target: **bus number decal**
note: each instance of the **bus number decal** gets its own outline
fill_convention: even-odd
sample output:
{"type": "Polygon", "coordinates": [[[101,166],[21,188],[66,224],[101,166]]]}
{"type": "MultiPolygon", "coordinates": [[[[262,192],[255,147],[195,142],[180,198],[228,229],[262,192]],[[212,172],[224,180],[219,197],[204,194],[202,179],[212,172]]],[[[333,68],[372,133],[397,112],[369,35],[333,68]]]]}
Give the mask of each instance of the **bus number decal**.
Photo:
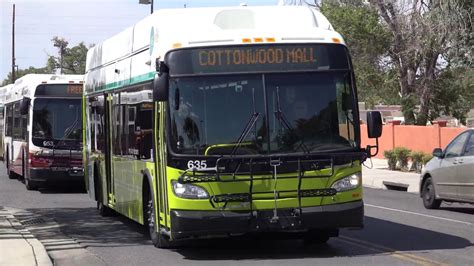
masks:
{"type": "Polygon", "coordinates": [[[191,160],[187,162],[187,165],[188,169],[202,169],[207,168],[207,164],[205,160],[200,161],[198,160],[191,160]]]}
{"type": "Polygon", "coordinates": [[[43,141],[43,145],[44,147],[49,146],[54,146],[54,142],[52,141],[43,141]]]}

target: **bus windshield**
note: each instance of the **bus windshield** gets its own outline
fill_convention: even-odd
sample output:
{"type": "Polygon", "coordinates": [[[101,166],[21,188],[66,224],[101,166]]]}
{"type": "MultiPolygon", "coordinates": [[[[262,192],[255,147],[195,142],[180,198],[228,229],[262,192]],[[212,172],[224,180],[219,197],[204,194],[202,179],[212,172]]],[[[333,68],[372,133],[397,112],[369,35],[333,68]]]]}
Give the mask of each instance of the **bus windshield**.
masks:
{"type": "Polygon", "coordinates": [[[81,106],[81,99],[56,99],[38,98],[34,100],[33,109],[33,131],[32,133],[33,139],[50,140],[65,140],[79,142],[77,141],[82,141],[82,129],[81,106]]]}
{"type": "Polygon", "coordinates": [[[179,154],[211,155],[246,154],[309,153],[334,150],[349,149],[356,147],[356,139],[354,135],[354,115],[353,96],[350,84],[349,71],[319,72],[233,75],[193,77],[172,78],[170,85],[169,103],[171,127],[170,141],[172,149],[179,154]]]}

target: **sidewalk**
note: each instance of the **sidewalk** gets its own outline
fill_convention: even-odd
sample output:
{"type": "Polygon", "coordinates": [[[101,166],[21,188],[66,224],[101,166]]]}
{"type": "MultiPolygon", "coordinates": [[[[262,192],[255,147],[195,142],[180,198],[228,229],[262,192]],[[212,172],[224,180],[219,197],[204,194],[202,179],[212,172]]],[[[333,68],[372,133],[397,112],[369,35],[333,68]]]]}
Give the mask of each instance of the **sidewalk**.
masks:
{"type": "Polygon", "coordinates": [[[0,266],[9,265],[28,265],[47,266],[51,265],[64,266],[101,266],[107,264],[94,254],[90,252],[76,240],[65,235],[61,232],[60,227],[53,219],[34,213],[24,210],[0,206],[0,266]]]}
{"type": "Polygon", "coordinates": [[[0,206],[0,265],[23,265],[28,266],[32,265],[45,266],[53,265],[43,245],[14,217],[9,209],[0,206]]]}
{"type": "Polygon", "coordinates": [[[370,159],[366,161],[362,167],[363,179],[363,185],[367,187],[377,188],[382,189],[387,189],[388,186],[391,186],[395,188],[406,189],[407,192],[415,193],[419,193],[420,174],[411,172],[392,171],[388,170],[387,160],[381,159],[372,158],[372,164],[370,159]]]}

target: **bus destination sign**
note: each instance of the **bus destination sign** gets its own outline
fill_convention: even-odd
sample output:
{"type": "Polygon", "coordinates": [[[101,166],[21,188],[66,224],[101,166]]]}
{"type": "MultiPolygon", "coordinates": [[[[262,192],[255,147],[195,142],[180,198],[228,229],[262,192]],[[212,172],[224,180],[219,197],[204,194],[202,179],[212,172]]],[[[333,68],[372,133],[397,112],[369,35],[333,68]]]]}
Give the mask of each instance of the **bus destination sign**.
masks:
{"type": "Polygon", "coordinates": [[[348,59],[345,48],[341,45],[325,44],[296,44],[276,45],[269,45],[239,46],[225,47],[186,49],[173,51],[167,57],[171,75],[182,74],[200,74],[223,73],[244,73],[267,72],[324,70],[331,69],[348,69],[348,59]]]}
{"type": "Polygon", "coordinates": [[[35,94],[35,96],[54,97],[81,97],[82,95],[83,89],[83,85],[81,84],[42,84],[37,87],[35,94]]]}
{"type": "Polygon", "coordinates": [[[255,65],[278,64],[312,64],[316,63],[316,57],[314,53],[314,47],[293,47],[283,48],[264,47],[260,48],[247,48],[243,49],[235,48],[234,49],[230,48],[214,49],[202,50],[198,52],[198,62],[200,67],[206,67],[236,65],[255,65]]]}

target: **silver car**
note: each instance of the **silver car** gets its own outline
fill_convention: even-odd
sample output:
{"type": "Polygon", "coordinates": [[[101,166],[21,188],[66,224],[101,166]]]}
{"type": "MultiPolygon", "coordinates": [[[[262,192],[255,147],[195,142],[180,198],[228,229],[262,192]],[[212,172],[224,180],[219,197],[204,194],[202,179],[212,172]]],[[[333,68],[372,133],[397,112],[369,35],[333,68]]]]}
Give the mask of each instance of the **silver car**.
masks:
{"type": "Polygon", "coordinates": [[[474,128],[463,132],[451,141],[444,151],[438,148],[433,151],[434,158],[429,161],[426,166],[421,175],[420,190],[420,196],[422,197],[424,206],[429,209],[438,209],[442,201],[474,203],[474,128]]]}

